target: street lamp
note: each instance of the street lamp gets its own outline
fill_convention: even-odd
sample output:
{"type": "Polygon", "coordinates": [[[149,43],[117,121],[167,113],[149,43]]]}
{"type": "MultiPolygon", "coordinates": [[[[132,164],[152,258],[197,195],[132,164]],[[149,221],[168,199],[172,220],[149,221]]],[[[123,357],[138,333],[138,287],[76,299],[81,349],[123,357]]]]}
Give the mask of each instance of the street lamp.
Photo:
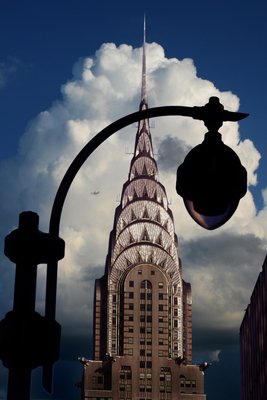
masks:
{"type": "Polygon", "coordinates": [[[187,209],[196,222],[208,229],[212,229],[223,224],[234,213],[240,198],[247,192],[246,173],[235,153],[221,142],[218,130],[224,121],[238,121],[249,114],[226,111],[219,102],[218,98],[212,97],[204,107],[169,106],[145,109],[126,116],[114,122],[99,133],[83,148],[73,161],[62,179],[55,198],[50,217],[49,233],[44,233],[38,230],[39,218],[37,214],[29,211],[20,214],[18,228],[5,238],[5,255],[16,264],[16,270],[13,308],[0,323],[0,357],[5,367],[9,368],[8,396],[6,400],[28,400],[30,396],[31,370],[39,366],[43,366],[43,386],[48,392],[52,393],[52,370],[54,362],[58,360],[59,354],[61,328],[55,319],[56,306],[57,272],[58,261],[64,257],[64,241],[59,238],[60,219],[64,203],[69,189],[78,171],[87,159],[106,139],[119,130],[140,120],[162,116],[175,115],[191,117],[203,121],[209,130],[203,143],[192,150],[178,169],[177,176],[177,192],[183,197],[187,209]],[[36,280],[37,266],[40,262],[47,264],[47,275],[45,317],[35,311],[36,280]],[[236,176],[232,182],[230,175],[236,176]],[[238,190],[234,190],[234,185],[238,185],[238,190]]]}
{"type": "Polygon", "coordinates": [[[208,104],[203,107],[197,115],[198,119],[202,119],[208,130],[202,143],[192,149],[186,157],[183,164],[178,167],[176,189],[178,194],[182,196],[187,210],[191,216],[198,224],[207,229],[211,230],[219,227],[229,220],[234,213],[239,203],[239,200],[246,194],[247,188],[247,174],[246,169],[242,166],[238,156],[231,148],[224,144],[218,131],[224,121],[233,121],[235,117],[235,113],[228,113],[224,108],[217,97],[211,97],[208,104]]]}

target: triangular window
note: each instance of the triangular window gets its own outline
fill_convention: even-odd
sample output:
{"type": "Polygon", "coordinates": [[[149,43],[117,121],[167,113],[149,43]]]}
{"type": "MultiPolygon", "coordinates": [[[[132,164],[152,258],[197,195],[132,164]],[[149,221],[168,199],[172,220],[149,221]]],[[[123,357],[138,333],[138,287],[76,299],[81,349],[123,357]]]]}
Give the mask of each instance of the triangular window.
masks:
{"type": "Polygon", "coordinates": [[[158,210],[157,214],[156,212],[155,220],[156,222],[161,223],[161,217],[160,210],[158,210]]]}
{"type": "Polygon", "coordinates": [[[133,199],[139,198],[138,197],[137,193],[134,187],[133,195],[133,199]]]}
{"type": "Polygon", "coordinates": [[[156,244],[158,244],[162,246],[162,233],[160,233],[156,240],[156,244]]]}
{"type": "Polygon", "coordinates": [[[137,218],[132,208],[131,210],[131,221],[138,219],[137,218]]]}
{"type": "Polygon", "coordinates": [[[148,197],[148,194],[146,186],[144,186],[143,193],[143,197],[148,197]]]}
{"type": "Polygon", "coordinates": [[[143,261],[140,253],[138,252],[137,262],[140,263],[143,261]]]}
{"type": "Polygon", "coordinates": [[[150,241],[150,239],[146,228],[144,228],[141,236],[141,240],[144,241],[150,241]]]}
{"type": "Polygon", "coordinates": [[[166,220],[163,226],[164,228],[164,229],[168,230],[168,220],[166,220]]]}
{"type": "Polygon", "coordinates": [[[142,171],[142,175],[148,175],[147,168],[146,169],[146,165],[144,162],[143,170],[142,171]]]}
{"type": "Polygon", "coordinates": [[[149,219],[149,215],[148,212],[147,207],[145,207],[142,218],[145,219],[149,219]]]}
{"type": "Polygon", "coordinates": [[[125,256],[126,264],[128,266],[132,265],[132,264],[125,256]]]}
{"type": "Polygon", "coordinates": [[[135,240],[131,232],[129,232],[129,242],[130,244],[135,242],[135,240]]]}
{"type": "Polygon", "coordinates": [[[153,253],[151,252],[148,257],[147,262],[149,263],[153,263],[153,253]]]}

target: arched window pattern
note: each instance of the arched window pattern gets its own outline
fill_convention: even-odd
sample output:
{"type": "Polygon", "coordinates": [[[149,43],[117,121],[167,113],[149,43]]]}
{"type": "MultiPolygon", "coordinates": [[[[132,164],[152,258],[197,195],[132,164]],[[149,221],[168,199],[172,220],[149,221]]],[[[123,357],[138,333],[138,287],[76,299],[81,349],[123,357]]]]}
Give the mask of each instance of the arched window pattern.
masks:
{"type": "Polygon", "coordinates": [[[152,289],[152,285],[150,281],[146,280],[143,280],[141,283],[141,289],[152,289]]]}

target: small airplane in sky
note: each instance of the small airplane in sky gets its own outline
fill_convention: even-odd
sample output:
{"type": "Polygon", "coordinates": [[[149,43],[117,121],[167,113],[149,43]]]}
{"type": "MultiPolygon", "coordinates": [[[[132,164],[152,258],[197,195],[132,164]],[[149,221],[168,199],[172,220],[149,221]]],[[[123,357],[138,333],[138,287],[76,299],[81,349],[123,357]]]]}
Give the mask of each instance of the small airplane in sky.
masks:
{"type": "Polygon", "coordinates": [[[99,191],[95,191],[91,192],[91,195],[97,195],[101,192],[99,191]]]}

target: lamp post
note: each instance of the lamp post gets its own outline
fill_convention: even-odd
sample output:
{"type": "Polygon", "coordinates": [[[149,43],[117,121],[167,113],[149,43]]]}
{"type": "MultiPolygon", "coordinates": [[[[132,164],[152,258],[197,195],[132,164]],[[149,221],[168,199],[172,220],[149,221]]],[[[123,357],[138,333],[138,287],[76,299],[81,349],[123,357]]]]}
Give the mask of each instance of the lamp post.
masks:
{"type": "Polygon", "coordinates": [[[177,192],[183,197],[187,209],[196,222],[209,230],[221,225],[229,219],[237,207],[239,200],[246,192],[246,172],[235,153],[221,142],[218,130],[224,121],[237,121],[244,118],[249,114],[231,112],[224,109],[217,98],[212,97],[206,105],[202,107],[170,106],[153,108],[142,110],[126,116],[112,123],[95,136],[80,152],[73,161],[62,179],[55,198],[50,217],[49,233],[44,233],[38,230],[39,216],[34,212],[24,212],[20,214],[18,228],[9,234],[5,240],[5,255],[16,264],[16,271],[13,310],[7,313],[4,319],[0,323],[0,357],[5,367],[9,369],[8,393],[7,400],[28,400],[30,396],[31,370],[39,366],[43,366],[43,386],[50,394],[52,390],[52,371],[54,362],[59,358],[60,337],[61,329],[55,318],[56,309],[57,269],[58,261],[64,257],[64,242],[59,236],[61,214],[68,191],[78,171],[90,155],[110,136],[121,129],[135,122],[154,117],[175,115],[190,117],[203,121],[208,129],[204,142],[191,151],[177,173],[177,192]],[[37,267],[40,262],[47,264],[47,273],[45,315],[41,315],[35,311],[36,277],[37,267]],[[194,177],[202,163],[206,166],[201,173],[201,178],[204,183],[199,185],[194,177]],[[230,180],[229,173],[236,175],[234,181],[230,180]],[[239,190],[232,189],[239,182],[239,190]],[[214,196],[212,188],[213,184],[216,189],[214,196]],[[222,190],[218,189],[222,183],[222,190]],[[230,162],[230,167],[225,168],[230,162]],[[210,163],[213,168],[208,168],[210,163]]]}

